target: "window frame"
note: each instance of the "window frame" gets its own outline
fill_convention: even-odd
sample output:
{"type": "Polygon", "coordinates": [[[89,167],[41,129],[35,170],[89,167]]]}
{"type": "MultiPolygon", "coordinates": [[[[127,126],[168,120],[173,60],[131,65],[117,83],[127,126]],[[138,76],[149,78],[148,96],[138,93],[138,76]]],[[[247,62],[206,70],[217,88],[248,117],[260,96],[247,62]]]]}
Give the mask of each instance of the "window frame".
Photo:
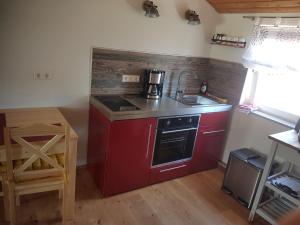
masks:
{"type": "MultiPolygon", "coordinates": [[[[259,81],[258,75],[262,72],[257,70],[252,69],[248,69],[247,77],[245,83],[241,100],[240,104],[247,104],[254,105],[255,95],[256,94],[257,86],[257,85],[259,81]],[[245,94],[245,89],[248,89],[245,94]]],[[[278,118],[279,120],[283,120],[287,122],[288,123],[296,124],[299,118],[300,117],[291,113],[287,112],[274,108],[262,105],[256,105],[254,106],[258,108],[256,111],[262,112],[264,114],[269,115],[272,117],[278,118]]]]}

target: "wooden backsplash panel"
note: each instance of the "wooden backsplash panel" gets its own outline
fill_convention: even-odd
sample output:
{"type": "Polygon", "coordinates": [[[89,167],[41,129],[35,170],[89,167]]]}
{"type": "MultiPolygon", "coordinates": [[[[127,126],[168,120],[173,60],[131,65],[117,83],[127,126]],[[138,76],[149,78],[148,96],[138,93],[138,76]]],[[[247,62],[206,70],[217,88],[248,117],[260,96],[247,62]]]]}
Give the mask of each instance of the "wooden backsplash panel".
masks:
{"type": "Polygon", "coordinates": [[[208,69],[208,82],[209,86],[208,91],[213,94],[220,97],[227,98],[231,104],[235,105],[239,104],[239,102],[242,92],[245,80],[247,73],[247,69],[242,66],[241,64],[213,59],[210,59],[208,69]]]}
{"type": "Polygon", "coordinates": [[[93,51],[91,94],[139,94],[142,90],[142,83],[144,70],[154,68],[166,71],[166,75],[164,85],[164,94],[174,97],[177,86],[178,79],[181,74],[181,86],[185,88],[186,93],[196,94],[199,93],[201,82],[207,78],[209,85],[209,92],[218,96],[229,99],[229,102],[234,105],[238,104],[242,91],[247,71],[241,64],[205,58],[176,56],[153,54],[114,50],[102,49],[95,48],[93,51]],[[122,83],[122,74],[127,74],[140,75],[140,83],[122,83]]]}
{"type": "Polygon", "coordinates": [[[93,51],[92,74],[92,94],[139,94],[142,90],[142,85],[144,70],[155,68],[166,71],[166,75],[164,85],[164,94],[170,95],[174,95],[176,90],[178,78],[181,74],[181,85],[185,88],[187,93],[198,93],[202,80],[207,79],[208,59],[204,58],[165,55],[142,53],[116,50],[100,49],[95,48],[93,51]],[[140,83],[122,83],[122,74],[127,74],[140,75],[140,83]]]}

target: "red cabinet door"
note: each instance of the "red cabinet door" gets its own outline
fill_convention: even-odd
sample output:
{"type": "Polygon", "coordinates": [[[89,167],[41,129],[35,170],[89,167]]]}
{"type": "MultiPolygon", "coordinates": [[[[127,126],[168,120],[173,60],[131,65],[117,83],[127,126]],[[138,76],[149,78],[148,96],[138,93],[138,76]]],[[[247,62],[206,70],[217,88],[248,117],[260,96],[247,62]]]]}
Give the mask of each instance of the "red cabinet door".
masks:
{"type": "Polygon", "coordinates": [[[198,133],[197,148],[193,156],[192,165],[191,170],[192,168],[192,172],[195,172],[217,168],[221,155],[225,138],[225,130],[203,131],[200,130],[198,133]]]}
{"type": "Polygon", "coordinates": [[[222,152],[224,144],[226,133],[226,129],[228,122],[229,116],[229,112],[218,112],[214,113],[201,114],[198,132],[192,159],[191,172],[197,172],[210,169],[216,168],[220,159],[222,152]]]}
{"type": "Polygon", "coordinates": [[[156,125],[156,119],[152,118],[146,118],[148,119],[125,120],[112,122],[110,127],[109,148],[107,159],[107,164],[104,193],[105,196],[109,196],[118,193],[124,192],[148,185],[148,183],[152,151],[153,151],[156,125]]]}

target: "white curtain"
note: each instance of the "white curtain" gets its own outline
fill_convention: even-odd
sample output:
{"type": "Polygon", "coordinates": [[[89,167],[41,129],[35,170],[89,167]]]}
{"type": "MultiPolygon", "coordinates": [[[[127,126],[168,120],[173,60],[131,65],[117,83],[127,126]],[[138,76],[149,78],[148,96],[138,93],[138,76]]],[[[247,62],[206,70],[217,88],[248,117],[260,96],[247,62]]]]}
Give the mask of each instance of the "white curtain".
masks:
{"type": "Polygon", "coordinates": [[[252,39],[243,57],[245,67],[258,70],[261,69],[271,69],[284,71],[288,70],[291,71],[300,72],[300,28],[295,27],[265,26],[259,25],[255,25],[253,32],[252,39]]]}

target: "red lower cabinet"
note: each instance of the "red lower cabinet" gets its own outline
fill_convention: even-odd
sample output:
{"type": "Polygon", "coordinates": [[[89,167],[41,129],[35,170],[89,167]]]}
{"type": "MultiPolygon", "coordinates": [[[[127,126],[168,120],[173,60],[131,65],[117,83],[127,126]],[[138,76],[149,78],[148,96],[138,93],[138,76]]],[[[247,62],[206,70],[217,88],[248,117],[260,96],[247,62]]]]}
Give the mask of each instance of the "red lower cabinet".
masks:
{"type": "Polygon", "coordinates": [[[162,166],[154,168],[151,169],[150,180],[150,184],[152,184],[164,181],[173,179],[179,177],[184,176],[189,174],[190,170],[191,161],[185,161],[187,162],[183,162],[170,165],[162,166]]]}
{"type": "Polygon", "coordinates": [[[216,113],[212,113],[202,114],[200,120],[198,132],[194,150],[190,171],[194,173],[195,172],[212,169],[217,167],[221,156],[224,144],[226,134],[226,130],[230,114],[227,112],[218,112],[216,113]]]}
{"type": "Polygon", "coordinates": [[[111,122],[103,119],[103,115],[92,106],[91,107],[90,112],[89,143],[88,164],[92,173],[101,191],[104,196],[109,196],[142,187],[147,185],[149,180],[151,159],[154,145],[156,122],[155,118],[140,119],[116,121],[111,122]]]}
{"type": "Polygon", "coordinates": [[[187,175],[192,172],[197,172],[217,167],[223,147],[227,123],[229,116],[229,112],[223,112],[202,114],[200,120],[198,132],[196,140],[192,159],[187,161],[151,168],[155,141],[155,136],[157,124],[157,119],[153,118],[126,120],[115,121],[111,122],[97,109],[91,105],[90,107],[88,153],[87,157],[88,163],[88,167],[103,196],[108,196],[129,191],[137,188],[187,175]]]}

